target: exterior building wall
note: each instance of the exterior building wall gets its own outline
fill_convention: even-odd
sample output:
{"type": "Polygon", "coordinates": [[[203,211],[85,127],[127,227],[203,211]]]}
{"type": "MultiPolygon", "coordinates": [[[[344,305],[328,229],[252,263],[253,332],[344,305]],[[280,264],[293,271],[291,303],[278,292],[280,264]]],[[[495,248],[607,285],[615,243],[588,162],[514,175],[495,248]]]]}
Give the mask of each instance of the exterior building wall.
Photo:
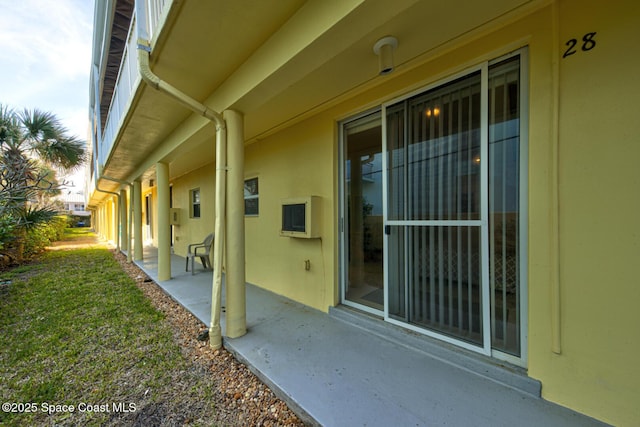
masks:
{"type": "MultiPolygon", "coordinates": [[[[634,105],[640,94],[640,48],[637,42],[640,7],[636,2],[623,1],[612,4],[596,1],[561,0],[530,11],[529,15],[496,18],[495,24],[474,30],[425,54],[390,75],[366,84],[332,104],[330,108],[245,147],[245,179],[259,178],[259,215],[246,217],[246,281],[323,311],[339,303],[338,194],[338,122],[476,65],[527,47],[529,99],[523,116],[528,118],[528,202],[527,375],[542,381],[542,397],[617,426],[640,423],[638,373],[634,363],[640,350],[636,331],[640,316],[636,307],[640,294],[635,268],[640,260],[640,231],[636,217],[640,208],[638,167],[640,125],[634,105]],[[318,195],[321,203],[320,239],[280,237],[282,199],[318,195]]],[[[188,244],[201,241],[213,228],[215,169],[213,162],[178,178],[172,177],[174,208],[180,209],[180,224],[174,227],[174,253],[184,256],[188,244]],[[190,192],[194,187],[201,190],[201,219],[190,218],[190,192]]],[[[101,235],[115,241],[113,202],[107,200],[96,212],[101,235]]],[[[153,244],[157,245],[157,215],[155,187],[143,194],[152,194],[153,244]]],[[[148,238],[145,216],[143,211],[143,235],[148,238]]],[[[200,122],[190,119],[195,130],[200,122]]]]}
{"type": "Polygon", "coordinates": [[[640,324],[640,316],[634,306],[639,299],[633,266],[638,262],[638,231],[632,218],[640,206],[632,195],[640,180],[633,163],[640,153],[634,139],[640,132],[630,104],[639,88],[604,84],[615,81],[634,82],[639,56],[627,54],[634,50],[633,37],[639,14],[636,6],[608,8],[595,1],[589,6],[578,2],[560,2],[558,38],[562,45],[558,52],[554,35],[554,10],[552,5],[492,32],[482,33],[403,74],[389,77],[389,81],[294,127],[247,147],[246,175],[260,177],[260,216],[247,218],[247,280],[321,310],[338,301],[336,222],[338,201],[336,177],[337,163],[337,142],[336,122],[482,61],[493,59],[520,47],[529,46],[529,184],[528,371],[531,376],[542,381],[542,397],[611,423],[631,424],[639,419],[635,404],[640,397],[636,376],[628,374],[640,345],[626,326],[640,324]],[[315,194],[323,196],[322,241],[283,238],[278,235],[280,223],[279,202],[283,198],[315,194]],[[560,354],[552,352],[552,282],[555,273],[552,249],[557,226],[560,252],[560,354]],[[559,202],[553,199],[553,163],[558,162],[559,202]],[[569,48],[564,43],[573,38],[578,38],[578,53],[557,59],[569,48]],[[595,31],[596,47],[582,51],[583,36],[595,31]],[[554,93],[554,62],[559,60],[559,91],[554,93]],[[304,271],[304,259],[311,259],[311,271],[304,271]],[[557,223],[551,217],[552,209],[560,209],[557,223]],[[557,110],[559,127],[553,127],[557,110]],[[559,109],[553,104],[557,94],[559,109]]]}
{"type": "Polygon", "coordinates": [[[245,152],[245,178],[257,177],[259,182],[259,216],[245,218],[246,248],[246,280],[320,310],[326,311],[337,302],[337,287],[335,262],[336,244],[336,204],[334,179],[335,145],[335,125],[330,116],[321,116],[304,122],[257,143],[247,146],[245,152]],[[319,195],[321,205],[320,238],[306,239],[280,236],[282,199],[319,195]],[[305,269],[305,260],[310,261],[310,270],[305,269]]]}
{"type": "MultiPolygon", "coordinates": [[[[530,375],[543,380],[543,397],[617,425],[637,425],[640,421],[638,371],[635,366],[640,347],[636,332],[640,319],[637,303],[640,299],[636,267],[640,259],[640,227],[636,219],[640,204],[640,198],[635,196],[640,182],[636,160],[640,155],[640,146],[637,142],[640,129],[635,106],[640,90],[637,72],[640,67],[640,49],[636,43],[640,16],[640,4],[633,2],[616,2],[608,5],[600,1],[559,1],[560,38],[558,155],[559,209],[558,237],[559,245],[560,327],[561,355],[549,351],[548,294],[542,270],[530,283],[531,302],[530,375]],[[583,36],[595,31],[596,45],[585,52],[583,36]],[[576,53],[562,58],[570,39],[577,39],[576,53]]],[[[530,254],[531,273],[544,249],[542,243],[537,251],[530,254]]],[[[529,217],[544,217],[543,209],[532,210],[529,217]]],[[[539,231],[532,227],[531,236],[539,231]]]]}
{"type": "Polygon", "coordinates": [[[215,164],[212,163],[204,167],[173,180],[172,179],[173,208],[179,210],[179,225],[173,225],[174,252],[181,256],[186,256],[188,244],[202,242],[207,235],[214,232],[215,192],[215,164]],[[201,210],[200,218],[192,218],[191,213],[190,191],[197,188],[200,190],[201,210]]]}

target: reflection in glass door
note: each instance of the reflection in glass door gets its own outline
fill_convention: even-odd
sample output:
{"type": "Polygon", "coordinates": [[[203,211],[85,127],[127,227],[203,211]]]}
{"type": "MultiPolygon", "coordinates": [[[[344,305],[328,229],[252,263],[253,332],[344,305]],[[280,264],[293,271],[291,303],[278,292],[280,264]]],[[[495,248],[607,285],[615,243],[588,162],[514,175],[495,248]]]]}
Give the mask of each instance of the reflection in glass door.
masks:
{"type": "Polygon", "coordinates": [[[525,246],[521,216],[526,198],[525,163],[521,155],[522,133],[521,129],[522,89],[520,56],[514,55],[506,59],[489,64],[447,83],[391,104],[384,108],[385,137],[386,215],[384,224],[387,237],[387,319],[472,349],[521,364],[523,355],[523,283],[525,264],[522,256],[525,246]]]}
{"type": "Polygon", "coordinates": [[[343,190],[342,219],[344,226],[343,235],[343,301],[371,311],[384,311],[383,266],[383,223],[382,137],[380,112],[377,112],[344,124],[342,130],[343,151],[342,162],[343,190]]]}
{"type": "Polygon", "coordinates": [[[397,103],[386,109],[388,187],[389,301],[389,318],[436,332],[476,346],[485,347],[484,337],[485,309],[488,292],[483,292],[482,245],[482,191],[481,75],[479,71],[438,88],[397,103]]]}
{"type": "Polygon", "coordinates": [[[388,103],[379,111],[342,123],[340,169],[341,287],[342,303],[383,316],[386,321],[526,367],[526,213],[527,209],[526,108],[526,58],[517,53],[483,64],[442,84],[388,103]]]}

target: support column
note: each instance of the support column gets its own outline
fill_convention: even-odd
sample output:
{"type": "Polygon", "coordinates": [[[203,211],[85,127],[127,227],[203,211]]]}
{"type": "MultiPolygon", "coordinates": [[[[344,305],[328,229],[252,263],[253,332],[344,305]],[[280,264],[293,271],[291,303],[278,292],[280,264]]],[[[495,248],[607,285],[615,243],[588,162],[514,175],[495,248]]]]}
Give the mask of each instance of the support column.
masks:
{"type": "Polygon", "coordinates": [[[142,227],[142,202],[141,181],[138,179],[133,182],[132,200],[133,208],[133,240],[134,238],[133,247],[133,260],[143,260],[142,227]]]}
{"type": "Polygon", "coordinates": [[[102,238],[102,204],[98,204],[98,205],[95,212],[96,217],[95,230],[99,238],[102,238]]]}
{"type": "Polygon", "coordinates": [[[104,202],[100,205],[99,210],[99,227],[100,231],[99,234],[102,240],[107,240],[105,237],[105,232],[106,226],[105,217],[106,203],[108,202],[104,202]]]}
{"type": "Polygon", "coordinates": [[[246,334],[245,254],[244,209],[244,125],[243,116],[237,112],[229,110],[223,114],[227,127],[227,172],[226,233],[226,336],[236,338],[246,334]]]}
{"type": "Polygon", "coordinates": [[[112,238],[118,252],[121,248],[120,236],[119,229],[119,205],[120,207],[119,199],[116,195],[111,198],[111,202],[109,214],[109,218],[111,223],[110,232],[111,240],[112,238]]]}
{"type": "Polygon", "coordinates": [[[158,162],[156,165],[157,189],[157,215],[158,221],[157,225],[158,241],[158,279],[161,281],[170,280],[171,276],[170,225],[170,218],[169,211],[170,207],[169,168],[166,163],[158,162]]]}
{"type": "Polygon", "coordinates": [[[112,200],[108,199],[104,201],[101,207],[101,235],[103,240],[108,241],[111,239],[111,236],[108,234],[110,229],[108,219],[107,220],[108,207],[112,200]]]}
{"type": "Polygon", "coordinates": [[[121,250],[129,252],[128,229],[127,201],[127,195],[125,189],[121,189],[119,193],[120,194],[119,201],[119,205],[120,225],[119,223],[120,231],[120,240],[121,250]]]}
{"type": "Polygon", "coordinates": [[[112,201],[110,197],[104,201],[102,218],[103,224],[103,237],[106,242],[113,241],[111,234],[111,230],[112,224],[109,214],[112,201]]]}

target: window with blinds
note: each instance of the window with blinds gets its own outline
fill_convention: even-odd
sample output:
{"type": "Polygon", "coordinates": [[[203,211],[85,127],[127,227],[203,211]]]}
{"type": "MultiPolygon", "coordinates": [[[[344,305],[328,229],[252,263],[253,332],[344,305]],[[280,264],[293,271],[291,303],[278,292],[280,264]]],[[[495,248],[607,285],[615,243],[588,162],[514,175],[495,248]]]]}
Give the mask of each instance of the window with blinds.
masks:
{"type": "Polygon", "coordinates": [[[388,238],[388,314],[389,318],[442,334],[475,346],[487,347],[519,357],[520,353],[520,229],[520,58],[515,56],[505,61],[486,67],[386,107],[387,213],[385,225],[388,238]]]}

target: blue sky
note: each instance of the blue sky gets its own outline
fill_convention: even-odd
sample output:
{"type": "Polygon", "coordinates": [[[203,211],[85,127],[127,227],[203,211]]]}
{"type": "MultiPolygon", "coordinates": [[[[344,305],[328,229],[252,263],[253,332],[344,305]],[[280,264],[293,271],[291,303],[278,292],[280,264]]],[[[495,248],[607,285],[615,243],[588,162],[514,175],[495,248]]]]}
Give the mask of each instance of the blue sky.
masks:
{"type": "Polygon", "coordinates": [[[36,108],[54,113],[73,135],[86,141],[88,124],[88,101],[94,0],[0,0],[0,103],[15,109],[36,108]]]}

